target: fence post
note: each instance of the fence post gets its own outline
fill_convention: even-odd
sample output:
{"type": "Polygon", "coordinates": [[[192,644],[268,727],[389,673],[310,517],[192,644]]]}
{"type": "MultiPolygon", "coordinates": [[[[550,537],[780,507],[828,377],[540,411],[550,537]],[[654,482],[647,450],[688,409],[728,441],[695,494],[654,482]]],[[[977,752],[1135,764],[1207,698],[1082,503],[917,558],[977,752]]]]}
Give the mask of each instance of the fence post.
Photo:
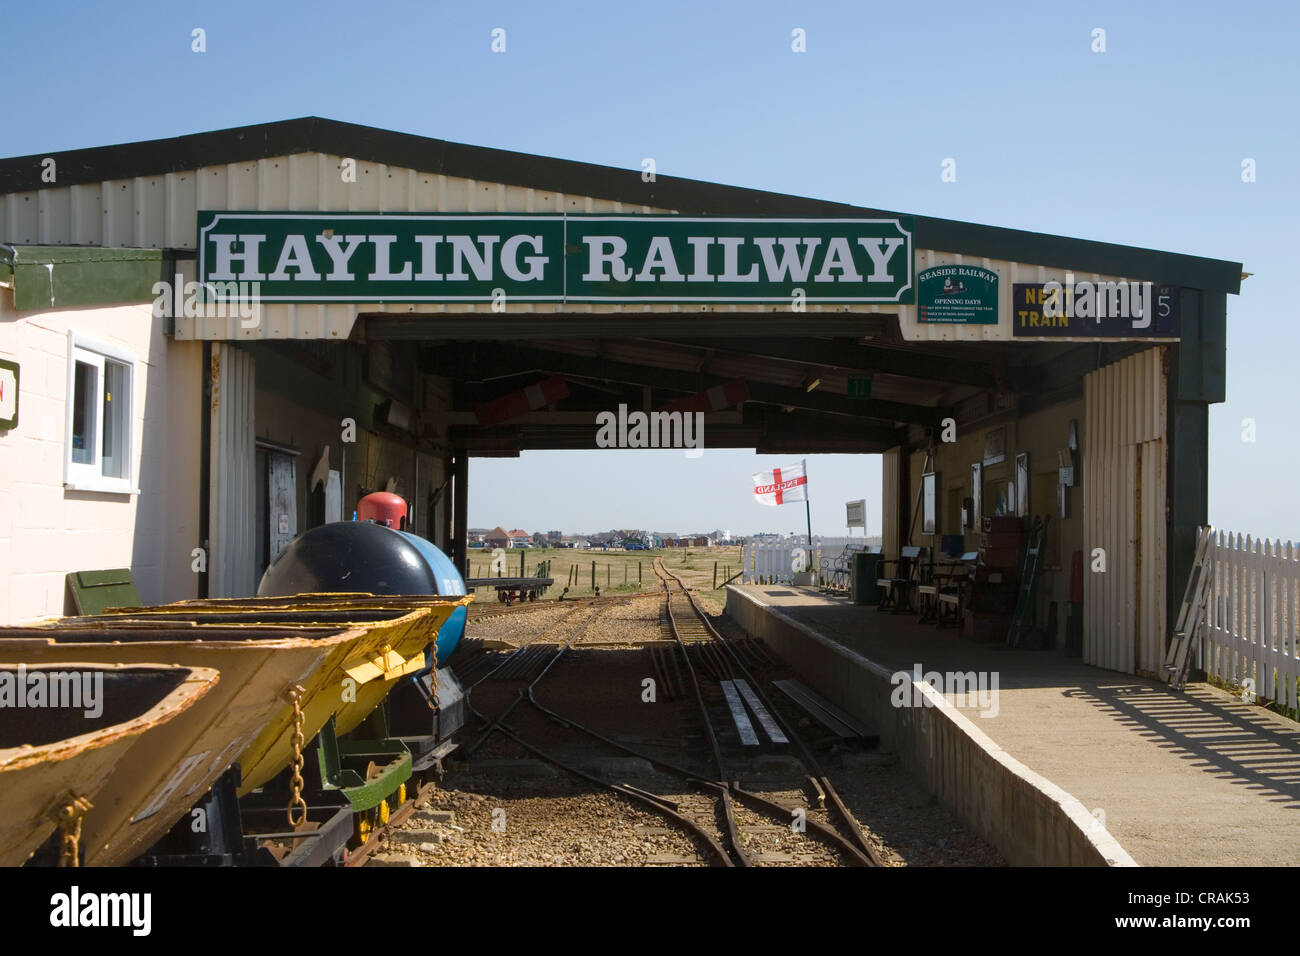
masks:
{"type": "Polygon", "coordinates": [[[717,589],[717,578],[718,562],[715,560],[713,563],[713,589],[717,589]]]}
{"type": "Polygon", "coordinates": [[[591,564],[591,587],[594,592],[596,588],[596,562],[594,559],[591,564]]]}
{"type": "Polygon", "coordinates": [[[1269,589],[1272,552],[1272,542],[1266,538],[1259,547],[1261,554],[1258,566],[1258,584],[1260,592],[1259,611],[1260,617],[1257,632],[1256,669],[1257,695],[1275,700],[1277,695],[1271,681],[1271,640],[1272,622],[1269,589]]]}

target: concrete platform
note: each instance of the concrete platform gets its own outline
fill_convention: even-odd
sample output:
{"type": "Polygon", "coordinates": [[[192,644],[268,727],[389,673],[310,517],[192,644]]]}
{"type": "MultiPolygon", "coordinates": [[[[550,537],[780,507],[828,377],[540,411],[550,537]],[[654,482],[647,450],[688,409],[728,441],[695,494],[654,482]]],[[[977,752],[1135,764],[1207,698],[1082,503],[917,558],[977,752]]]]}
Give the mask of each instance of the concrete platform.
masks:
{"type": "Polygon", "coordinates": [[[1088,666],[1057,651],[1014,651],[961,639],[957,630],[917,624],[915,614],[895,615],[794,586],[729,586],[727,613],[751,633],[769,643],[819,691],[881,731],[883,745],[892,747],[967,823],[998,846],[1012,863],[1129,863],[1144,865],[1286,865],[1300,863],[1300,726],[1202,683],[1177,693],[1161,683],[1088,666]],[[995,695],[957,701],[950,685],[932,712],[922,712],[919,699],[906,699],[917,666],[940,691],[949,673],[976,672],[995,695]]]}

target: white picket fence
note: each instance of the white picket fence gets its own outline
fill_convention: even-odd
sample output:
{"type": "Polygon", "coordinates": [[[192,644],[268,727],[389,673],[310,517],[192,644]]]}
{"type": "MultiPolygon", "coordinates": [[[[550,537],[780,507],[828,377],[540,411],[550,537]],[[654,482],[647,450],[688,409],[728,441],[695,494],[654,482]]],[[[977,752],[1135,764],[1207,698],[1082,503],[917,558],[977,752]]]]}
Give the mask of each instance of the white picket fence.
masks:
{"type": "Polygon", "coordinates": [[[743,583],[790,583],[797,566],[820,573],[824,559],[832,567],[850,543],[859,546],[880,544],[880,538],[857,536],[814,538],[811,562],[807,563],[808,546],[806,539],[795,538],[744,544],[742,550],[743,583]],[[802,564],[796,565],[796,550],[802,564]]]}
{"type": "Polygon", "coordinates": [[[1207,550],[1208,592],[1200,665],[1206,672],[1227,681],[1243,684],[1253,680],[1253,693],[1296,709],[1300,664],[1297,642],[1300,638],[1300,546],[1217,531],[1213,533],[1207,550]]]}

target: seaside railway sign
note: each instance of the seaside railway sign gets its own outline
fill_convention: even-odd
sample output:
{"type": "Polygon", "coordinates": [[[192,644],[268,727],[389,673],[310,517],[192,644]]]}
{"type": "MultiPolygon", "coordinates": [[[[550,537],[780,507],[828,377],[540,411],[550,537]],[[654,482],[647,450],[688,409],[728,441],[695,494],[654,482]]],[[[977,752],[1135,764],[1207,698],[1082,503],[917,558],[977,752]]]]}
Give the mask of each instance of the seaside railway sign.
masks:
{"type": "Polygon", "coordinates": [[[965,265],[946,265],[931,268],[918,272],[916,277],[919,289],[917,305],[917,322],[921,324],[965,324],[996,325],[998,320],[998,275],[987,268],[965,265]]]}
{"type": "Polygon", "coordinates": [[[697,218],[641,215],[458,215],[201,211],[198,215],[198,282],[212,286],[215,299],[232,283],[258,283],[257,295],[261,302],[323,303],[330,302],[490,302],[504,299],[529,302],[626,303],[870,303],[911,304],[914,300],[912,223],[909,217],[882,219],[697,218]]]}

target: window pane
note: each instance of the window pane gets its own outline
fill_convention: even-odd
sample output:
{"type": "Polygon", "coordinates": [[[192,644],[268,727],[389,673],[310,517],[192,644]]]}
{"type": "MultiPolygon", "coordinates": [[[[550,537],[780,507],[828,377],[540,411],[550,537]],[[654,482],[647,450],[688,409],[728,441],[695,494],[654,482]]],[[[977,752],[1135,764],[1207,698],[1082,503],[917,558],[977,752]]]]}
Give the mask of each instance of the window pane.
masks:
{"type": "Polygon", "coordinates": [[[130,404],[130,369],[126,365],[111,361],[105,361],[105,388],[103,400],[103,415],[102,474],[108,477],[128,477],[130,423],[128,419],[130,404]]]}
{"type": "Polygon", "coordinates": [[[79,361],[75,363],[74,376],[72,444],[72,459],[74,463],[88,464],[94,461],[94,442],[98,397],[98,370],[92,365],[79,361]]]}

